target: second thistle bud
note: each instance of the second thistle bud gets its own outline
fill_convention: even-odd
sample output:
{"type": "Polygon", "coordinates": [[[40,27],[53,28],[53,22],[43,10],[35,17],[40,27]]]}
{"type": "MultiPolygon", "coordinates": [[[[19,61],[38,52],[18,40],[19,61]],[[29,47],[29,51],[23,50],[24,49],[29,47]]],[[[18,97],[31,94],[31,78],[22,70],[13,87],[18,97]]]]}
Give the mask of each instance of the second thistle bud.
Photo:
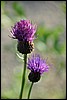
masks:
{"type": "Polygon", "coordinates": [[[29,41],[23,41],[25,42],[19,41],[18,40],[17,49],[20,53],[25,54],[31,53],[34,48],[34,43],[29,41]]]}
{"type": "Polygon", "coordinates": [[[28,79],[32,82],[38,82],[40,79],[40,73],[39,72],[33,73],[35,72],[30,72],[28,76],[28,79]]]}

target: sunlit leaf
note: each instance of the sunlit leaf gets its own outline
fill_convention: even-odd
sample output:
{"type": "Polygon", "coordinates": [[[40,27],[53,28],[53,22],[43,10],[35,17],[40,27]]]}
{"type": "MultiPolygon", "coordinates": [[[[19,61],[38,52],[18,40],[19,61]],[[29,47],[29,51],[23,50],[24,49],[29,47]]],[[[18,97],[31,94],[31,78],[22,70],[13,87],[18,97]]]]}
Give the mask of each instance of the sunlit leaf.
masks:
{"type": "Polygon", "coordinates": [[[23,56],[20,56],[17,52],[16,54],[20,59],[24,60],[23,56]]]}

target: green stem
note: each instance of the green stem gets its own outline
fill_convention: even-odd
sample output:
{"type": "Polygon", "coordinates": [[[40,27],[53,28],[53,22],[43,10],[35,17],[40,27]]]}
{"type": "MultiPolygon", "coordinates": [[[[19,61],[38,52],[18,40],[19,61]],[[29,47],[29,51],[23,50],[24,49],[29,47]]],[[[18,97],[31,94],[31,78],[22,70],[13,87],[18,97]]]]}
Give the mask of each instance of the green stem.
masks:
{"type": "Polygon", "coordinates": [[[24,67],[22,80],[21,92],[20,93],[19,99],[22,99],[24,86],[25,82],[25,78],[26,68],[27,56],[27,54],[24,54],[24,67]]]}
{"type": "Polygon", "coordinates": [[[33,82],[32,83],[30,87],[28,95],[28,100],[30,98],[31,90],[32,90],[33,82]]]}

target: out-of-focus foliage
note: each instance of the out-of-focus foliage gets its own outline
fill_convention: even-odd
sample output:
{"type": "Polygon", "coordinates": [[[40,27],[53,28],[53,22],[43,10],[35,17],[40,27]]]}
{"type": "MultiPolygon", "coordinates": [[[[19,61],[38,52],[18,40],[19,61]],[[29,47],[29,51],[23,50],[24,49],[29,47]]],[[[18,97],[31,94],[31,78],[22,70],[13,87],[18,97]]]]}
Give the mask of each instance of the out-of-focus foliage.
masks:
{"type": "Polygon", "coordinates": [[[5,4],[5,2],[1,1],[1,8],[3,8],[5,4]]]}
{"type": "Polygon", "coordinates": [[[66,12],[66,3],[63,3],[61,6],[61,8],[65,14],[66,12]]]}
{"type": "Polygon", "coordinates": [[[21,6],[19,2],[18,4],[15,0],[15,2],[13,2],[13,8],[18,15],[21,16],[25,16],[25,13],[23,8],[22,5],[21,6]]]}
{"type": "MultiPolygon", "coordinates": [[[[9,10],[11,9],[6,9],[6,6],[5,6],[7,2],[8,1],[3,2],[5,1],[1,1],[1,8],[2,16],[1,14],[2,19],[1,23],[2,21],[2,25],[4,25],[4,22],[7,22],[7,20],[9,24],[16,22],[18,20],[25,18],[26,15],[23,7],[19,2],[13,2],[9,1],[12,3],[11,10],[11,11],[9,10]]],[[[8,4],[8,8],[10,7],[8,4]]],[[[7,24],[5,24],[5,25],[6,25],[7,24]]]]}
{"type": "Polygon", "coordinates": [[[60,39],[63,34],[64,30],[64,26],[63,25],[59,25],[53,28],[46,28],[45,26],[41,25],[39,25],[37,32],[38,36],[38,40],[42,41],[44,44],[49,46],[50,48],[48,49],[51,49],[52,51],[52,49],[57,51],[59,53],[63,53],[65,50],[65,41],[61,41],[60,39]]]}

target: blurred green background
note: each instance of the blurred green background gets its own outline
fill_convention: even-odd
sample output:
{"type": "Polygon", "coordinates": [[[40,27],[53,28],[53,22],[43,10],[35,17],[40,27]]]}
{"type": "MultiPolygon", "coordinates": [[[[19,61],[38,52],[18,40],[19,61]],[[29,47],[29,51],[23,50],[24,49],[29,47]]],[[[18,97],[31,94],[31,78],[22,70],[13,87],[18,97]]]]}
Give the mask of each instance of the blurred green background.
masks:
{"type": "MultiPolygon", "coordinates": [[[[20,91],[21,83],[23,68],[23,60],[19,59],[19,58],[16,53],[18,53],[16,49],[17,41],[10,38],[8,35],[12,35],[10,34],[11,26],[12,26],[18,21],[20,21],[20,19],[28,19],[32,21],[32,23],[37,25],[37,30],[36,35],[37,33],[37,39],[34,40],[34,44],[35,48],[33,52],[30,54],[35,53],[39,53],[43,58],[47,59],[47,61],[51,66],[49,72],[42,75],[41,79],[38,83],[34,84],[31,95],[31,99],[62,99],[66,98],[66,2],[64,1],[1,1],[1,98],[6,98],[4,99],[11,98],[11,99],[16,98],[16,100],[19,96],[20,91]]],[[[27,70],[26,77],[26,82],[24,90],[23,98],[27,98],[27,93],[30,86],[30,83],[27,76],[28,76],[29,70],[27,70]]],[[[22,56],[23,58],[23,55],[22,56]]],[[[29,58],[29,55],[28,56],[29,58]]]]}

